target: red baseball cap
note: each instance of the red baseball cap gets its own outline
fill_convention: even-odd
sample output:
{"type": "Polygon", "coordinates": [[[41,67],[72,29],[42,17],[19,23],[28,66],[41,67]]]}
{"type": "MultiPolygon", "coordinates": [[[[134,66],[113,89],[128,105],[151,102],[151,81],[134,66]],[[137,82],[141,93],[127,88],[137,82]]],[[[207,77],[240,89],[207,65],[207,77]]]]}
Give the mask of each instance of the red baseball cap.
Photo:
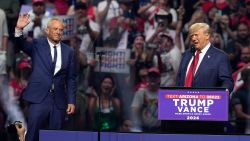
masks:
{"type": "Polygon", "coordinates": [[[44,3],[46,1],[42,0],[32,0],[32,3],[38,3],[36,2],[44,3]]]}
{"type": "Polygon", "coordinates": [[[18,65],[18,68],[21,69],[27,68],[31,68],[31,64],[30,64],[29,60],[25,59],[22,59],[18,65]]]}
{"type": "Polygon", "coordinates": [[[148,75],[155,74],[157,75],[155,76],[160,76],[161,74],[158,68],[156,67],[152,67],[148,69],[148,75]]]}

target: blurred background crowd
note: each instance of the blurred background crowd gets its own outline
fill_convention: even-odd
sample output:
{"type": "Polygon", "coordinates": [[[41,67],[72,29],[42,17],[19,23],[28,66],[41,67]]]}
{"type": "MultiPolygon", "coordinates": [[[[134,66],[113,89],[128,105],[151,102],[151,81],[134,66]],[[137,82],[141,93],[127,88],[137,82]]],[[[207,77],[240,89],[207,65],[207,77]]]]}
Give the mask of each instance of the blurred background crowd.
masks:
{"type": "Polygon", "coordinates": [[[224,134],[231,133],[250,134],[250,34],[249,30],[250,24],[250,0],[0,0],[0,116],[0,141],[15,140],[7,132],[6,127],[15,121],[21,121],[25,123],[27,119],[27,109],[28,103],[22,100],[22,93],[28,82],[30,73],[32,69],[32,61],[29,56],[20,51],[14,40],[15,25],[21,9],[25,5],[30,5],[31,9],[27,11],[30,15],[31,22],[24,30],[24,35],[27,41],[31,41],[43,37],[46,18],[59,15],[74,16],[76,32],[69,38],[63,41],[75,50],[77,65],[77,96],[76,113],[72,116],[68,116],[65,120],[65,130],[97,131],[98,127],[102,131],[133,132],[161,132],[161,123],[157,118],[158,107],[157,92],[160,87],[166,87],[175,86],[175,78],[178,70],[182,55],[186,49],[192,46],[188,32],[188,27],[194,23],[201,22],[206,22],[212,27],[213,31],[211,42],[216,47],[227,53],[230,58],[235,86],[230,99],[230,119],[225,124],[224,134]],[[108,48],[124,50],[128,50],[130,54],[125,63],[129,68],[129,72],[125,73],[104,72],[96,67],[101,65],[103,52],[96,52],[101,48],[108,48]]]}

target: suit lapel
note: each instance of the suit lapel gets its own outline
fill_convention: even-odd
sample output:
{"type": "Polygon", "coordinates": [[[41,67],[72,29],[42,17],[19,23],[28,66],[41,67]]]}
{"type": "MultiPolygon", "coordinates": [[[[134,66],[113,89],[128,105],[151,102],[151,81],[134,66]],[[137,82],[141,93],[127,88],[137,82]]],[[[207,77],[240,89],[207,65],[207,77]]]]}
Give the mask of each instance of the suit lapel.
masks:
{"type": "Polygon", "coordinates": [[[192,54],[190,52],[187,56],[187,58],[184,63],[185,69],[186,67],[185,71],[186,73],[188,66],[188,65],[192,57],[192,54]]]}
{"type": "Polygon", "coordinates": [[[63,43],[61,46],[61,61],[62,61],[61,65],[61,69],[59,70],[62,70],[65,66],[66,61],[67,57],[65,52],[65,48],[66,48],[63,43]]]}
{"type": "Polygon", "coordinates": [[[42,53],[41,52],[42,58],[43,60],[45,65],[50,72],[52,68],[52,59],[50,47],[48,42],[46,38],[42,39],[45,41],[42,41],[42,45],[41,49],[42,53]],[[43,55],[44,54],[46,55],[43,55]]]}
{"type": "Polygon", "coordinates": [[[208,50],[204,56],[196,73],[194,79],[195,79],[199,76],[200,72],[205,72],[205,70],[209,64],[212,54],[213,47],[211,45],[208,50]]]}
{"type": "Polygon", "coordinates": [[[63,70],[64,67],[65,69],[67,56],[66,53],[66,49],[65,51],[66,48],[64,44],[62,42],[61,45],[61,66],[60,70],[55,74],[61,73],[59,72],[63,70]]]}
{"type": "Polygon", "coordinates": [[[186,74],[188,67],[188,65],[192,57],[191,49],[187,54],[184,60],[183,61],[183,66],[184,66],[182,70],[183,71],[183,75],[184,73],[182,80],[183,78],[183,86],[185,84],[186,74]]]}

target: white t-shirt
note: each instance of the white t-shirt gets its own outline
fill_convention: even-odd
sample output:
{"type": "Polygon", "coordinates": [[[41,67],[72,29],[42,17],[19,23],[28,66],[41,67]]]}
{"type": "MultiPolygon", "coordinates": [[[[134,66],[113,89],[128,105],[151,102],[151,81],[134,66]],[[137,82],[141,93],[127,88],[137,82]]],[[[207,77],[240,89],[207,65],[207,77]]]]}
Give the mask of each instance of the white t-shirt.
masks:
{"type": "MultiPolygon", "coordinates": [[[[142,109],[142,113],[139,113],[140,116],[141,114],[141,119],[140,117],[136,117],[137,121],[135,123],[141,122],[139,126],[149,127],[160,127],[161,123],[159,119],[158,121],[158,92],[152,92],[147,89],[140,89],[135,93],[134,98],[131,105],[132,108],[137,108],[142,109]]],[[[139,114],[134,114],[137,115],[139,114]]]]}
{"type": "Polygon", "coordinates": [[[163,87],[174,86],[176,83],[176,76],[178,72],[179,67],[181,60],[182,55],[181,52],[178,47],[174,46],[169,52],[165,52],[161,54],[161,58],[162,62],[166,67],[166,69],[161,72],[161,82],[160,86],[163,87]]]}
{"type": "Polygon", "coordinates": [[[44,30],[47,24],[48,20],[48,19],[51,15],[51,13],[47,11],[45,13],[43,16],[41,23],[41,27],[34,27],[34,30],[33,28],[34,24],[33,20],[35,19],[35,12],[34,14],[33,10],[29,11],[28,13],[30,16],[30,22],[23,30],[23,34],[24,36],[28,36],[29,31],[33,31],[33,36],[35,39],[40,37],[44,35],[43,28],[44,30]]]}
{"type": "MultiPolygon", "coordinates": [[[[3,40],[2,42],[3,36],[8,36],[6,37],[10,36],[8,34],[8,30],[7,25],[6,16],[3,10],[0,9],[0,28],[1,26],[0,31],[0,48],[3,48],[2,43],[3,45],[3,40]]],[[[0,51],[0,74],[6,74],[6,51],[0,51]]]]}
{"type": "MultiPolygon", "coordinates": [[[[122,15],[122,11],[119,6],[119,4],[116,0],[112,0],[109,7],[106,17],[103,24],[102,23],[103,36],[103,40],[106,40],[110,35],[109,30],[108,26],[109,28],[109,22],[112,18],[117,17],[121,15],[122,15]]],[[[108,3],[106,2],[108,1],[102,1],[98,3],[97,9],[98,13],[102,12],[106,8],[108,3]]]]}

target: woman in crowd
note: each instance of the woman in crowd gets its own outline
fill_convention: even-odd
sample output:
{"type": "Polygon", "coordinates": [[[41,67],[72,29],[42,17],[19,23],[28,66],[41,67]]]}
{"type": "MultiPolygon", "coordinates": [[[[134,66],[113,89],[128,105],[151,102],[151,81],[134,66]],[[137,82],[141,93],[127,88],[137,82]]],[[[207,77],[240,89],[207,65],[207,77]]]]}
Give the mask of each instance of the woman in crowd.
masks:
{"type": "Polygon", "coordinates": [[[88,110],[89,114],[90,125],[92,125],[92,129],[96,130],[107,131],[117,131],[119,127],[120,122],[119,122],[121,110],[121,106],[119,98],[115,97],[115,83],[113,77],[112,77],[108,75],[106,77],[105,75],[101,81],[99,91],[97,91],[93,90],[93,97],[90,97],[88,110]]]}

